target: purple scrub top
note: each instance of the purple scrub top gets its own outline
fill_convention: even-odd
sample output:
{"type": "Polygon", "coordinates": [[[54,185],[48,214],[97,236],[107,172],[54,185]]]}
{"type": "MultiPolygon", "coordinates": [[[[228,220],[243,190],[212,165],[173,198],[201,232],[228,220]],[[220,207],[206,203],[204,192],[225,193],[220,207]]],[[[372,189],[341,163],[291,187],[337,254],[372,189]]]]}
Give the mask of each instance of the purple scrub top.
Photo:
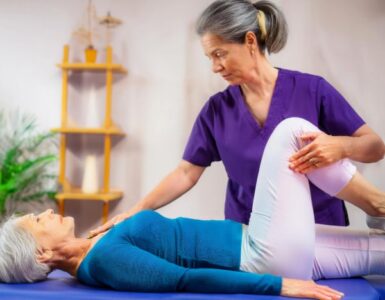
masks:
{"type": "MultiPolygon", "coordinates": [[[[279,69],[278,75],[267,118],[263,127],[259,125],[247,107],[239,85],[233,85],[211,97],[206,103],[197,117],[183,155],[183,159],[193,164],[206,167],[215,161],[223,161],[228,177],[225,206],[225,218],[248,224],[251,211],[256,182],[264,149],[269,138],[275,127],[283,120],[290,117],[300,117],[309,121],[326,133],[332,135],[350,136],[365,123],[338,91],[321,77],[289,70],[279,69]]],[[[313,206],[316,223],[335,225],[348,225],[349,221],[343,201],[328,195],[310,183],[313,206]]]]}

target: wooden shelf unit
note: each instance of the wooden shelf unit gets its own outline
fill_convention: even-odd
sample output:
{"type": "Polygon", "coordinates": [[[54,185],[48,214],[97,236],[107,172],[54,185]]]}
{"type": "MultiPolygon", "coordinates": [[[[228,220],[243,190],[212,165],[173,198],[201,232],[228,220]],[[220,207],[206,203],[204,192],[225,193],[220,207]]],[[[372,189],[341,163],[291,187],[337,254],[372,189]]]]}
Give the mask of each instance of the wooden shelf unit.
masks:
{"type": "Polygon", "coordinates": [[[102,134],[110,135],[123,136],[126,134],[120,130],[121,129],[115,127],[105,128],[87,128],[67,127],[62,127],[60,128],[53,128],[52,131],[57,133],[76,134],[99,134],[104,135],[102,134]]]}
{"type": "Polygon", "coordinates": [[[65,209],[64,204],[65,200],[91,200],[103,202],[103,224],[108,220],[109,206],[109,202],[123,198],[123,192],[118,190],[110,189],[111,137],[113,136],[122,136],[126,135],[113,123],[111,116],[113,73],[127,73],[126,69],[121,65],[112,63],[112,47],[107,47],[106,63],[69,63],[69,46],[65,44],[63,52],[63,59],[62,63],[57,65],[62,71],[62,87],[61,110],[61,127],[52,129],[53,132],[60,133],[59,176],[59,182],[62,187],[62,191],[56,195],[59,205],[59,213],[63,215],[65,209]],[[106,73],[106,95],[104,125],[100,128],[82,128],[68,125],[68,82],[69,72],[78,72],[81,71],[97,71],[106,73]],[[83,193],[80,188],[73,187],[70,182],[66,177],[66,151],[68,134],[94,134],[103,135],[104,139],[104,161],[103,184],[101,190],[96,193],[83,193]]]}
{"type": "Polygon", "coordinates": [[[64,63],[64,62],[61,64],[57,64],[58,67],[64,70],[81,71],[106,71],[110,70],[114,72],[127,74],[127,70],[122,66],[118,64],[106,63],[102,64],[98,63],[64,63]]]}

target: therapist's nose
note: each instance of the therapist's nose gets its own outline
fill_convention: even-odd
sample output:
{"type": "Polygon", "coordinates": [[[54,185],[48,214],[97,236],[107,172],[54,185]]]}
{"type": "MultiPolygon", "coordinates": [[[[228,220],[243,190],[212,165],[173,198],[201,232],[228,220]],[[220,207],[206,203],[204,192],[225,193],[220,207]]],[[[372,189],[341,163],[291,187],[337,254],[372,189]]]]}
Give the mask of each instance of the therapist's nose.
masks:
{"type": "Polygon", "coordinates": [[[218,73],[222,71],[223,70],[223,66],[217,61],[213,60],[212,65],[212,69],[213,73],[218,73]]]}

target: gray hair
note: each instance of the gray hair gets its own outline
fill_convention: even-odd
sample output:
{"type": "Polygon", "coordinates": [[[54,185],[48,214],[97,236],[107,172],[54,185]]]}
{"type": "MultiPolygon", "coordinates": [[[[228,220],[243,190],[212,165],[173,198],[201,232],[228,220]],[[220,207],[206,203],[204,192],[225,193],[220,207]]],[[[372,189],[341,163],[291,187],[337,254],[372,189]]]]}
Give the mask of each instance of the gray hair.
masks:
{"type": "Polygon", "coordinates": [[[0,282],[11,283],[32,282],[46,279],[47,275],[50,271],[49,266],[38,262],[36,256],[38,247],[36,242],[32,235],[18,224],[18,218],[12,217],[3,224],[0,230],[0,282]]]}
{"type": "Polygon", "coordinates": [[[244,44],[246,32],[252,31],[256,35],[259,47],[263,51],[267,50],[270,53],[277,53],[284,47],[287,41],[288,31],[287,23],[283,14],[272,2],[264,0],[260,1],[253,4],[247,0],[217,0],[207,7],[199,17],[196,26],[196,31],[201,36],[207,33],[214,34],[229,42],[244,44]],[[257,14],[261,12],[264,14],[264,22],[265,28],[261,28],[261,22],[258,21],[257,14]]]}

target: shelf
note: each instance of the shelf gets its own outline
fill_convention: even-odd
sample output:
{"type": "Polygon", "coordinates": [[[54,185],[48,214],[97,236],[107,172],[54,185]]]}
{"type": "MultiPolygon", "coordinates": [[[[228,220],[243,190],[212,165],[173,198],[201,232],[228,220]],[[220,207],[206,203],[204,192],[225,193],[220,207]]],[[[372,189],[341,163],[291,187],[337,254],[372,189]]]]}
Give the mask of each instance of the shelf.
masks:
{"type": "Polygon", "coordinates": [[[124,192],[116,190],[112,190],[109,192],[102,192],[102,191],[95,193],[86,193],[82,192],[80,188],[73,188],[71,189],[57,194],[56,197],[59,200],[94,200],[107,202],[116,200],[122,198],[124,192]]]}
{"type": "Polygon", "coordinates": [[[123,136],[126,134],[120,130],[120,129],[116,127],[104,128],[89,128],[69,127],[61,127],[59,128],[53,128],[52,131],[54,132],[68,134],[93,134],[112,135],[123,136]]]}
{"type": "Polygon", "coordinates": [[[123,73],[127,73],[127,71],[122,65],[118,64],[97,63],[64,63],[60,64],[57,64],[58,67],[64,70],[83,71],[104,71],[111,70],[114,72],[123,73]]]}
{"type": "Polygon", "coordinates": [[[112,89],[114,73],[120,73],[124,74],[128,72],[122,65],[112,63],[112,49],[109,45],[106,50],[106,57],[104,63],[95,63],[69,62],[69,46],[65,45],[63,51],[63,58],[62,63],[56,65],[62,70],[61,122],[60,127],[51,130],[60,134],[59,175],[59,181],[62,186],[62,191],[55,196],[58,201],[60,215],[64,215],[66,200],[95,200],[103,202],[103,223],[107,222],[110,201],[121,199],[124,196],[122,191],[110,189],[110,176],[111,158],[112,136],[125,136],[124,132],[114,123],[111,117],[112,107],[112,89]],[[103,183],[98,193],[85,193],[78,187],[72,186],[66,177],[66,151],[68,143],[67,134],[87,134],[104,135],[104,154],[103,183]],[[106,89],[104,121],[98,126],[97,122],[95,127],[87,126],[83,127],[71,121],[68,112],[68,87],[71,83],[69,80],[69,71],[74,72],[82,71],[101,72],[105,73],[105,83],[106,89]]]}

